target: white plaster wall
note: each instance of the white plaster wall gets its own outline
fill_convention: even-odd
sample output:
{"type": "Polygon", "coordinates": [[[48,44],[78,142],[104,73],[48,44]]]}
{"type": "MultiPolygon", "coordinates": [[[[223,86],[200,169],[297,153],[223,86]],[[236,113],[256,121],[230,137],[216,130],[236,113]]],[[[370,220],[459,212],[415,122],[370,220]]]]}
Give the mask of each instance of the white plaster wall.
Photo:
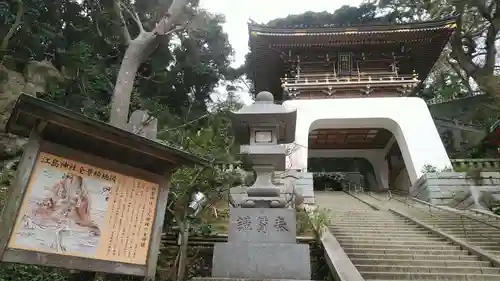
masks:
{"type": "Polygon", "coordinates": [[[389,171],[387,161],[385,160],[385,156],[387,153],[384,149],[380,149],[366,150],[356,149],[336,150],[330,149],[326,150],[318,149],[310,150],[309,149],[308,158],[363,158],[369,161],[373,166],[376,179],[378,186],[378,191],[387,190],[388,188],[388,177],[389,171]]]}
{"type": "Polygon", "coordinates": [[[310,131],[320,128],[362,128],[379,127],[387,129],[393,133],[399,145],[407,167],[410,180],[412,184],[422,175],[421,170],[426,163],[439,168],[451,167],[451,164],[426,104],[422,99],[413,97],[397,97],[393,98],[364,98],[342,99],[294,100],[285,101],[284,106],[289,109],[297,109],[296,142],[300,145],[296,151],[290,155],[290,162],[293,169],[307,169],[308,146],[308,135],[310,131]]]}

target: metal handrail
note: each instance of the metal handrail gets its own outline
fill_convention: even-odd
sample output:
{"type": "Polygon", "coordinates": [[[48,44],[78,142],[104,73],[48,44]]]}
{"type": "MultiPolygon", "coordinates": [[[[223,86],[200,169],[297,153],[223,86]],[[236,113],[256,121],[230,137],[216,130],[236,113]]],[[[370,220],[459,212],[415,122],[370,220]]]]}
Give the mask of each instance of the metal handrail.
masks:
{"type": "Polygon", "coordinates": [[[455,214],[474,221],[485,224],[496,229],[500,230],[500,227],[492,224],[486,221],[480,220],[480,219],[469,216],[458,211],[451,210],[449,209],[434,205],[428,202],[421,200],[417,198],[412,197],[411,199],[416,202],[433,207],[440,210],[455,214]]]}
{"type": "Polygon", "coordinates": [[[498,219],[496,220],[500,219],[500,216],[494,213],[492,213],[479,209],[469,209],[469,210],[474,212],[478,214],[488,216],[489,218],[498,219]]]}
{"type": "Polygon", "coordinates": [[[497,239],[483,235],[483,234],[478,232],[474,232],[474,229],[467,229],[464,222],[464,218],[470,220],[478,222],[498,230],[500,230],[500,227],[489,223],[485,221],[468,216],[457,211],[453,211],[445,208],[440,207],[425,201],[423,201],[417,198],[411,197],[406,197],[406,202],[397,198],[392,198],[394,199],[408,206],[408,207],[412,207],[420,211],[427,213],[432,217],[436,218],[440,220],[446,220],[437,214],[432,212],[432,208],[454,214],[460,216],[461,224],[462,229],[467,242],[469,239],[469,233],[473,232],[478,235],[500,245],[500,241],[497,239]],[[409,202],[411,201],[416,202],[428,206],[428,211],[412,206],[409,202]]]}
{"type": "Polygon", "coordinates": [[[369,197],[374,198],[372,199],[379,201],[383,201],[381,199],[374,196],[373,195],[371,191],[370,191],[367,193],[369,197]]]}

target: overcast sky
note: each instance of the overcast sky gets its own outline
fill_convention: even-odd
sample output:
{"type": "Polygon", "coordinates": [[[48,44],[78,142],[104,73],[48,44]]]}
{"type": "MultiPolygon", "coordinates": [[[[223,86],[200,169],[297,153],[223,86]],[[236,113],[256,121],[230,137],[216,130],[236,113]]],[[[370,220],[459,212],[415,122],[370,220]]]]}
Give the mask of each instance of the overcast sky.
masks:
{"type": "MultiPolygon", "coordinates": [[[[235,53],[233,64],[235,67],[244,63],[244,58],[248,50],[248,34],[247,23],[250,18],[259,23],[265,23],[273,19],[278,18],[285,17],[291,14],[300,14],[307,11],[319,12],[324,11],[333,12],[340,7],[344,5],[358,6],[363,0],[306,0],[308,1],[288,0],[200,0],[201,6],[211,12],[216,13],[224,14],[226,18],[226,22],[223,27],[228,36],[235,53]]],[[[242,91],[239,95],[244,103],[249,104],[251,100],[248,94],[242,91]]],[[[215,99],[224,98],[219,95],[215,96],[211,95],[215,99]]]]}

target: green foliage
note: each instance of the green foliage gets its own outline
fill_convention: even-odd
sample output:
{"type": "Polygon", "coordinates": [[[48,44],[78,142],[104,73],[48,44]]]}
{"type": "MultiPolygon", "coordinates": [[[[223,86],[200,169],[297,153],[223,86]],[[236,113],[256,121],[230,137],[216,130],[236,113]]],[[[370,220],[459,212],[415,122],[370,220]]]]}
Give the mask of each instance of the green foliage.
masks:
{"type": "MultiPolygon", "coordinates": [[[[112,12],[109,1],[88,1],[78,2],[66,0],[57,1],[41,0],[23,1],[24,11],[22,24],[9,42],[8,47],[1,55],[9,55],[13,62],[8,66],[14,70],[22,72],[31,60],[48,60],[61,72],[65,79],[63,85],[51,89],[41,97],[47,100],[104,121],[108,119],[109,103],[120,64],[126,47],[120,37],[121,32],[120,25],[112,12]]],[[[152,113],[162,112],[166,109],[173,114],[180,114],[188,104],[200,111],[206,111],[206,102],[214,89],[222,78],[231,71],[229,67],[229,57],[232,53],[232,49],[222,28],[224,17],[200,11],[201,16],[205,25],[202,31],[194,31],[176,40],[167,40],[161,44],[140,68],[133,95],[133,110],[137,108],[142,101],[152,113]]],[[[0,28],[0,38],[6,35],[10,27],[14,23],[17,7],[13,1],[0,4],[0,13],[5,23],[0,28]]],[[[143,20],[147,29],[148,23],[147,18],[153,14],[159,17],[160,9],[152,0],[137,2],[139,15],[143,20]]]]}
{"type": "Polygon", "coordinates": [[[328,214],[329,210],[327,209],[323,209],[315,208],[317,209],[307,211],[309,216],[311,226],[315,234],[318,239],[322,236],[322,234],[325,229],[330,223],[330,215],[328,214]]]}
{"type": "Polygon", "coordinates": [[[35,281],[70,281],[71,274],[66,270],[36,266],[18,265],[8,264],[2,263],[0,266],[0,281],[28,281],[26,280],[35,281]]]}
{"type": "MultiPolygon", "coordinates": [[[[229,67],[232,50],[227,37],[222,28],[225,18],[220,15],[211,14],[196,8],[197,1],[193,1],[191,8],[199,14],[204,24],[203,30],[194,30],[190,32],[179,32],[164,40],[140,67],[132,95],[132,111],[143,106],[159,119],[160,142],[168,143],[218,162],[229,162],[234,160],[234,149],[228,129],[227,110],[239,104],[210,104],[210,96],[225,77],[237,79],[242,72],[229,67]],[[210,105],[215,109],[208,111],[210,105]]],[[[105,121],[109,118],[109,105],[117,75],[126,47],[123,40],[120,20],[113,11],[112,1],[23,0],[22,20],[4,50],[0,50],[1,65],[22,74],[30,62],[46,60],[59,71],[64,81],[57,84],[49,83],[44,93],[38,93],[39,97],[90,117],[105,121]]],[[[240,176],[218,171],[212,167],[204,168],[198,167],[194,169],[181,168],[173,175],[169,206],[175,215],[168,213],[166,225],[171,225],[173,216],[183,218],[185,204],[191,191],[196,188],[208,195],[211,200],[220,199],[233,182],[238,182],[240,176]]],[[[69,280],[74,277],[65,271],[34,266],[4,265],[0,269],[0,280],[69,280]]],[[[151,30],[159,18],[164,17],[170,1],[135,1],[135,7],[146,29],[151,30]]],[[[14,1],[0,2],[0,16],[3,21],[0,27],[0,39],[5,38],[15,21],[19,5],[14,1]]],[[[2,170],[0,196],[2,203],[6,196],[6,185],[10,184],[13,169],[2,170]]],[[[137,34],[137,28],[127,14],[125,19],[131,32],[137,34]]],[[[199,225],[201,233],[210,233],[210,225],[199,225]]],[[[107,275],[106,280],[120,280],[107,275]]],[[[82,276],[79,272],[75,280],[82,276]]],[[[79,280],[92,280],[91,277],[79,280]]]]}
{"type": "Polygon", "coordinates": [[[494,214],[499,215],[500,215],[500,201],[499,203],[498,201],[494,203],[490,208],[490,209],[494,214]]]}
{"type": "Polygon", "coordinates": [[[306,236],[312,234],[312,227],[308,214],[303,210],[297,210],[296,215],[296,232],[298,236],[303,235],[301,236],[306,236]]]}
{"type": "Polygon", "coordinates": [[[274,19],[267,23],[267,25],[275,27],[298,27],[330,25],[345,26],[373,23],[379,23],[386,22],[386,19],[377,16],[377,6],[372,3],[365,3],[357,7],[345,5],[336,10],[333,14],[326,12],[313,12],[309,11],[298,15],[290,15],[284,18],[274,19]]]}
{"type": "Polygon", "coordinates": [[[445,167],[441,169],[439,169],[434,166],[429,164],[426,164],[422,167],[421,172],[421,173],[425,174],[429,173],[433,173],[448,172],[454,171],[454,169],[450,167],[445,167]]]}
{"type": "Polygon", "coordinates": [[[471,95],[470,89],[463,82],[462,78],[458,74],[454,72],[444,71],[436,71],[431,74],[431,82],[426,84],[419,94],[420,97],[426,100],[435,99],[450,100],[468,97],[471,95]]]}
{"type": "Polygon", "coordinates": [[[330,223],[329,209],[319,209],[317,208],[313,210],[307,210],[301,209],[296,211],[297,221],[297,235],[308,236],[313,236],[319,241],[324,230],[330,223]]]}

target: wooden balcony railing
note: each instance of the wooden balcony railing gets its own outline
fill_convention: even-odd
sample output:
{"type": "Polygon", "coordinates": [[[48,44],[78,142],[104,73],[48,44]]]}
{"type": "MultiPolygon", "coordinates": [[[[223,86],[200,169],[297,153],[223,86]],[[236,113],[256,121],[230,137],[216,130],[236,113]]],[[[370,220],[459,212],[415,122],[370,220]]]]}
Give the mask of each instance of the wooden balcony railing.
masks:
{"type": "Polygon", "coordinates": [[[290,78],[282,78],[281,81],[283,87],[302,89],[316,86],[317,87],[340,86],[345,87],[351,85],[355,87],[360,85],[383,86],[391,86],[389,85],[397,86],[406,84],[414,86],[420,82],[416,76],[410,75],[388,76],[384,75],[378,76],[367,76],[363,75],[357,76],[335,76],[331,74],[318,74],[306,75],[302,74],[300,77],[290,78]]]}

